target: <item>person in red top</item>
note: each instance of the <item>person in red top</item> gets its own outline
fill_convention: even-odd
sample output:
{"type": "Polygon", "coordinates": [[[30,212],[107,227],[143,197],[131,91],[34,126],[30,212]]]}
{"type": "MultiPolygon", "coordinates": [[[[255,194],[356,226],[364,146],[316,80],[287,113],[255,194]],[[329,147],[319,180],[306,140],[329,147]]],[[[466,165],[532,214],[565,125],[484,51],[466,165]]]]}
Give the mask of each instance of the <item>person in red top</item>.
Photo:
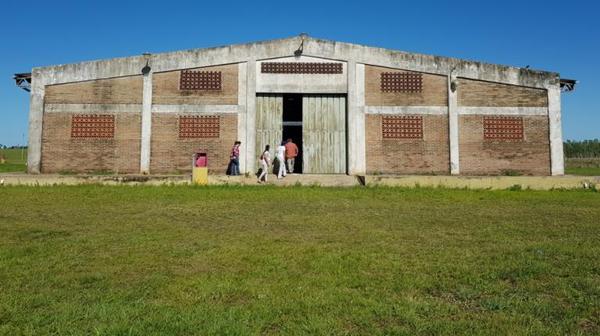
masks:
{"type": "Polygon", "coordinates": [[[286,143],[285,146],[285,154],[286,158],[287,170],[290,174],[293,174],[294,167],[295,163],[295,159],[298,155],[298,149],[297,145],[293,142],[291,138],[289,138],[286,143]]]}

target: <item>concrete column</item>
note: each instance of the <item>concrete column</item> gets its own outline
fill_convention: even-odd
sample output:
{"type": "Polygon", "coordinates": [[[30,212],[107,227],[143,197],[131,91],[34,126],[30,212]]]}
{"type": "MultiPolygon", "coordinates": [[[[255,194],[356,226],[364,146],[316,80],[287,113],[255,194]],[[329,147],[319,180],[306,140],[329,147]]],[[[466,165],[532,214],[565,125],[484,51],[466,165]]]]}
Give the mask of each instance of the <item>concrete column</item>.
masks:
{"type": "Polygon", "coordinates": [[[563,143],[562,132],[561,109],[561,93],[559,85],[556,85],[548,88],[548,106],[549,128],[551,163],[551,173],[553,176],[558,175],[564,175],[564,160],[563,143]]]}
{"type": "Polygon", "coordinates": [[[349,61],[347,65],[348,75],[348,106],[347,119],[348,167],[348,174],[353,175],[366,175],[366,152],[365,129],[365,117],[364,113],[365,97],[365,64],[358,64],[354,61],[349,61]]]}
{"type": "Polygon", "coordinates": [[[151,139],[152,121],[152,69],[143,75],[143,96],[142,107],[141,130],[141,140],[140,163],[140,174],[149,174],[150,172],[151,139]]]}
{"type": "Polygon", "coordinates": [[[246,98],[247,64],[245,63],[238,63],[238,112],[237,116],[238,120],[237,131],[237,139],[242,142],[240,150],[239,165],[240,163],[240,173],[244,174],[245,172],[249,171],[247,167],[247,150],[248,146],[246,142],[246,134],[247,130],[246,123],[246,98]]]}
{"type": "Polygon", "coordinates": [[[458,93],[458,86],[457,77],[455,73],[452,71],[448,77],[448,107],[449,129],[450,164],[450,171],[451,175],[460,175],[459,138],[459,121],[457,97],[458,93]],[[455,82],[454,91],[452,89],[452,82],[455,82]]]}
{"type": "Polygon", "coordinates": [[[246,148],[246,160],[245,172],[253,172],[257,169],[256,164],[255,150],[256,142],[256,60],[252,59],[247,62],[246,69],[246,136],[245,140],[246,148]]]}
{"type": "Polygon", "coordinates": [[[28,150],[27,171],[31,174],[39,174],[41,171],[41,158],[42,136],[42,130],[44,106],[44,101],[45,87],[42,82],[42,78],[33,70],[30,97],[29,127],[28,136],[28,150]]]}

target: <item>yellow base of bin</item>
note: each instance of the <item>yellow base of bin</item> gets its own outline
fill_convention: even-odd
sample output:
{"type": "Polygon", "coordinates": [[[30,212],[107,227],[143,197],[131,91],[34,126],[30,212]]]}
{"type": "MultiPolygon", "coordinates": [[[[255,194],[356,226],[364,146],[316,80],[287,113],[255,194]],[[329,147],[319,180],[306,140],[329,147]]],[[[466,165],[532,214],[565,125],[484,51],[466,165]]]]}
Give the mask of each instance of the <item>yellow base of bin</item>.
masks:
{"type": "Polygon", "coordinates": [[[208,183],[208,171],[207,167],[194,167],[192,173],[192,183],[198,185],[207,185],[208,183]]]}

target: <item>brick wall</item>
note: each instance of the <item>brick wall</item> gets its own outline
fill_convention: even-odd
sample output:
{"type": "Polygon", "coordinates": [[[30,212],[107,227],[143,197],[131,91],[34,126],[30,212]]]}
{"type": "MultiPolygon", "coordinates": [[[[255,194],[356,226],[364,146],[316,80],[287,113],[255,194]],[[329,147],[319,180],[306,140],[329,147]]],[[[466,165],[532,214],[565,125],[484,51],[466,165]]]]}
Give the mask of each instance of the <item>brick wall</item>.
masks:
{"type": "Polygon", "coordinates": [[[382,139],[382,115],[367,114],[365,119],[366,131],[366,165],[368,174],[449,174],[449,168],[448,119],[446,115],[439,116],[423,115],[423,139],[382,139]]]}
{"type": "Polygon", "coordinates": [[[495,83],[460,78],[458,89],[458,106],[465,106],[512,107],[544,107],[548,106],[547,97],[547,91],[544,89],[538,89],[495,83]]]}
{"type": "Polygon", "coordinates": [[[381,73],[386,72],[410,72],[402,70],[371,66],[367,65],[365,68],[365,104],[368,106],[447,106],[448,101],[447,92],[447,76],[427,74],[422,74],[422,92],[409,93],[399,92],[381,92],[381,73]]]}
{"type": "Polygon", "coordinates": [[[102,104],[142,104],[143,80],[142,75],[117,78],[105,79],[82,82],[53,85],[46,86],[44,99],[46,104],[69,104],[73,103],[102,104]]]}
{"type": "Polygon", "coordinates": [[[502,141],[494,140],[484,140],[483,129],[483,115],[477,115],[459,116],[459,130],[460,168],[461,174],[470,175],[494,175],[512,172],[534,175],[550,175],[550,155],[548,116],[523,116],[523,127],[524,135],[523,140],[506,140],[502,141]]]}
{"type": "Polygon", "coordinates": [[[139,173],[140,162],[141,113],[127,113],[115,114],[115,126],[114,139],[71,139],[71,119],[72,113],[57,112],[44,114],[42,134],[42,148],[41,171],[45,173],[110,171],[120,173],[139,173]]]}
{"type": "Polygon", "coordinates": [[[191,172],[192,155],[198,150],[207,152],[208,156],[208,167],[210,173],[225,174],[229,159],[230,151],[233,144],[237,139],[237,115],[231,114],[221,114],[220,125],[220,138],[213,138],[179,139],[178,115],[174,113],[154,113],[152,117],[152,132],[151,155],[150,169],[151,173],[164,173],[191,172]]]}
{"type": "Polygon", "coordinates": [[[158,73],[153,73],[153,104],[182,104],[201,105],[205,104],[212,105],[234,105],[238,104],[238,64],[215,66],[202,68],[188,69],[186,70],[215,71],[221,71],[222,75],[222,90],[180,90],[180,70],[158,73]]]}

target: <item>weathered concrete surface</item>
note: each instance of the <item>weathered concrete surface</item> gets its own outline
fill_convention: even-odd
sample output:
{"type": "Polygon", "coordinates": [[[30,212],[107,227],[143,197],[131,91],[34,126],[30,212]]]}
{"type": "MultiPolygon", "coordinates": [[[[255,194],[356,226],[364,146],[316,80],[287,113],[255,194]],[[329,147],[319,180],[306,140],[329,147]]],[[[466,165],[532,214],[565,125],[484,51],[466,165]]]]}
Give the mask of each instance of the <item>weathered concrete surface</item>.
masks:
{"type": "MultiPolygon", "coordinates": [[[[18,173],[9,173],[7,174],[0,174],[0,186],[19,185],[37,186],[98,184],[105,185],[186,185],[191,184],[191,175],[66,175],[50,174],[38,175],[18,173]]],[[[299,185],[312,186],[356,186],[360,185],[356,177],[345,175],[289,175],[282,179],[277,179],[275,175],[270,174],[268,184],[270,185],[287,186],[299,185]]],[[[255,176],[241,176],[209,175],[209,185],[259,185],[255,176]]]]}
{"type": "Polygon", "coordinates": [[[563,144],[562,131],[561,108],[561,94],[559,84],[557,84],[548,89],[548,110],[550,137],[551,175],[564,175],[564,159],[563,144]]]}
{"type": "MultiPolygon", "coordinates": [[[[303,55],[341,61],[352,61],[359,63],[446,75],[453,69],[457,76],[461,77],[530,87],[545,88],[556,83],[557,73],[470,61],[453,58],[418,54],[308,37],[304,41],[303,55]]],[[[292,56],[302,41],[300,36],[220,47],[186,50],[151,55],[152,71],[159,72],[216,65],[246,62],[250,59],[260,60],[292,56]]],[[[146,57],[136,56],[45,67],[34,68],[33,79],[41,80],[44,85],[86,80],[134,75],[138,75],[146,63],[146,57]]]]}
{"type": "Polygon", "coordinates": [[[5,186],[14,185],[42,186],[55,185],[74,185],[91,184],[114,185],[158,185],[181,184],[189,184],[192,177],[185,175],[110,175],[67,175],[49,174],[37,175],[17,173],[11,174],[0,174],[0,184],[5,186]]]}
{"type": "Polygon", "coordinates": [[[347,89],[348,93],[347,108],[347,140],[348,156],[347,160],[348,174],[355,175],[364,175],[366,171],[365,155],[366,149],[364,105],[365,98],[364,81],[364,76],[365,68],[364,64],[356,64],[353,60],[348,63],[348,85],[347,89]]]}
{"type": "Polygon", "coordinates": [[[247,63],[238,63],[238,115],[237,136],[237,140],[242,141],[240,149],[239,163],[240,173],[244,174],[247,170],[247,148],[248,146],[246,142],[247,123],[246,119],[247,115],[246,97],[247,93],[247,63]]]}
{"type": "Polygon", "coordinates": [[[152,125],[152,70],[143,75],[143,96],[141,137],[140,164],[140,173],[144,174],[148,174],[150,170],[151,141],[152,125]]]}
{"type": "MultiPolygon", "coordinates": [[[[467,177],[463,176],[411,176],[365,176],[366,185],[372,187],[382,186],[417,187],[432,187],[482,189],[490,189],[495,190],[513,188],[517,186],[523,189],[540,190],[563,189],[578,189],[595,188],[600,191],[600,176],[547,176],[543,177],[513,176],[467,177]]],[[[191,185],[191,175],[123,175],[109,176],[87,175],[38,175],[18,173],[9,173],[0,175],[0,186],[19,185],[39,186],[46,185],[72,185],[91,184],[114,185],[191,185]]],[[[282,179],[277,179],[275,175],[270,174],[268,185],[283,186],[294,186],[299,185],[308,186],[343,187],[360,186],[361,184],[357,177],[344,175],[289,175],[282,179]]],[[[209,185],[259,185],[255,176],[241,176],[209,175],[209,185]]]]}
{"type": "Polygon", "coordinates": [[[292,56],[288,57],[271,59],[256,62],[256,91],[263,93],[320,93],[325,94],[346,93],[347,89],[347,63],[339,61],[315,57],[301,56],[299,57],[292,56]],[[343,69],[341,74],[285,74],[261,73],[262,63],[268,63],[270,62],[296,62],[303,63],[312,62],[341,63],[343,69]]]}
{"type": "Polygon", "coordinates": [[[380,114],[403,115],[448,115],[448,106],[365,106],[364,108],[365,114],[380,114]]]}
{"type": "Polygon", "coordinates": [[[369,186],[434,187],[456,188],[479,189],[506,189],[518,186],[523,189],[541,190],[562,189],[581,189],[594,187],[600,191],[600,177],[582,176],[500,176],[478,177],[456,176],[367,176],[366,181],[369,186]]]}
{"type": "Polygon", "coordinates": [[[459,141],[459,132],[460,134],[458,116],[458,91],[453,83],[456,83],[457,77],[453,69],[448,77],[448,96],[449,136],[450,158],[450,173],[453,175],[460,175],[460,164],[459,141]],[[454,85],[454,90],[452,89],[454,85]]]}

